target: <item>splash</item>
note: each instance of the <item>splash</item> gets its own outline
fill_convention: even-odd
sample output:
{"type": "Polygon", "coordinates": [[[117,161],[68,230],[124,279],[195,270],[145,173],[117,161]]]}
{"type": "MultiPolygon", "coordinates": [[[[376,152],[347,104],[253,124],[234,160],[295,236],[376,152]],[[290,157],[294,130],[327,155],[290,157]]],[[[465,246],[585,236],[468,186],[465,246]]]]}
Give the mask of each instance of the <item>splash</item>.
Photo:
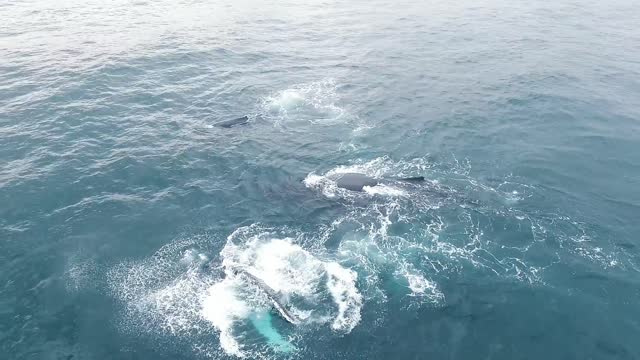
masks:
{"type": "Polygon", "coordinates": [[[221,253],[219,272],[213,269],[208,255],[198,249],[207,244],[198,244],[194,241],[177,241],[164,246],[151,257],[141,261],[121,263],[108,271],[107,278],[112,294],[122,301],[125,310],[121,324],[122,330],[137,333],[141,331],[150,335],[164,334],[184,339],[193,345],[194,351],[216,357],[221,349],[225,354],[240,357],[260,358],[271,352],[294,352],[297,348],[290,342],[297,329],[277,318],[271,318],[272,306],[270,299],[259,287],[253,286],[232,270],[238,267],[247,269],[280,295],[288,310],[302,320],[301,326],[326,324],[334,331],[344,334],[349,332],[359,323],[363,299],[357,287],[357,273],[332,260],[324,260],[308,251],[298,244],[299,237],[288,237],[274,231],[256,226],[241,227],[230,235],[221,253]],[[246,342],[247,325],[252,325],[269,346],[246,342]],[[218,333],[219,346],[204,343],[197,339],[210,337],[211,333],[218,333]]]}
{"type": "MultiPolygon", "coordinates": [[[[177,240],[163,246],[150,257],[137,261],[127,261],[114,266],[105,273],[109,291],[123,306],[118,325],[122,332],[137,336],[146,336],[152,339],[166,337],[183,342],[193,348],[194,353],[199,353],[207,357],[219,357],[221,347],[209,340],[215,328],[203,314],[202,309],[209,291],[216,283],[218,276],[211,271],[209,255],[201,249],[210,246],[210,239],[203,236],[194,236],[188,239],[177,240]]],[[[233,342],[229,332],[220,332],[220,341],[225,352],[230,354],[239,353],[233,342]]],[[[234,316],[245,317],[245,310],[242,303],[223,301],[226,310],[234,316]]],[[[217,288],[221,297],[229,296],[233,284],[224,283],[217,288]]],[[[224,320],[227,315],[219,315],[221,329],[227,325],[224,320]]],[[[215,313],[207,313],[209,317],[216,317],[215,313]]]]}
{"type": "Polygon", "coordinates": [[[232,279],[226,279],[214,284],[207,290],[207,294],[202,303],[202,316],[212,324],[219,332],[220,344],[226,353],[237,356],[243,356],[246,354],[241,350],[241,346],[234,336],[233,331],[234,322],[240,319],[248,318],[252,313],[249,303],[245,301],[240,297],[242,289],[239,288],[242,284],[232,279]]]}
{"type": "MultiPolygon", "coordinates": [[[[325,262],[296,244],[294,238],[278,238],[273,232],[254,226],[239,229],[229,236],[227,243],[221,253],[223,259],[222,264],[227,274],[225,278],[211,287],[203,304],[203,316],[216,327],[221,335],[221,346],[230,354],[243,355],[240,345],[232,333],[234,323],[248,318],[254,321],[265,313],[269,307],[269,300],[265,294],[254,288],[253,293],[247,291],[247,285],[241,276],[235,276],[232,269],[241,268],[259,276],[260,280],[279,294],[289,310],[303,320],[301,327],[306,323],[321,323],[332,321],[331,327],[337,331],[348,333],[359,323],[362,298],[356,286],[357,274],[334,262],[325,262]],[[323,291],[328,291],[332,295],[333,303],[326,303],[323,291]],[[262,309],[249,311],[246,309],[262,309]]],[[[263,335],[268,338],[272,346],[277,349],[290,351],[294,348],[292,344],[286,343],[275,328],[266,326],[264,322],[260,322],[263,335]]]]}
{"type": "Polygon", "coordinates": [[[293,86],[266,97],[262,101],[262,111],[277,124],[281,124],[293,121],[305,120],[314,123],[334,123],[353,118],[347,114],[346,110],[338,105],[339,99],[336,82],[332,79],[325,79],[325,80],[303,84],[293,86]]]}

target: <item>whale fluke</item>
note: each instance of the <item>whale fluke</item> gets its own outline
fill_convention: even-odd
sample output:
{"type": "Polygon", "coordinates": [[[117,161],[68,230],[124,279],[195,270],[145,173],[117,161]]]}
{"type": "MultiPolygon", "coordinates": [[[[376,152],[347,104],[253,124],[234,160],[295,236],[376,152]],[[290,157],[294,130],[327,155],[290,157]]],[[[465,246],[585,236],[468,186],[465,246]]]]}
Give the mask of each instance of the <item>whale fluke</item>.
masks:
{"type": "Polygon", "coordinates": [[[214,123],[213,126],[225,128],[230,128],[237,125],[242,125],[247,124],[249,120],[248,116],[244,116],[233,119],[221,121],[214,123]]]}

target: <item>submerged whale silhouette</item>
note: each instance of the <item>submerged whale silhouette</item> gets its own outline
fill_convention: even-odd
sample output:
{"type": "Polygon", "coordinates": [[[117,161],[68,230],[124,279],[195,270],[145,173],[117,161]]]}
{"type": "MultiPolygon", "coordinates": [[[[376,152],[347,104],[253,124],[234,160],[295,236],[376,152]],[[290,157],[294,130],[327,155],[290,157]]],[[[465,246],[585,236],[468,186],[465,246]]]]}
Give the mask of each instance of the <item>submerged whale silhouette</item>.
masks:
{"type": "Polygon", "coordinates": [[[302,321],[288,310],[283,302],[283,295],[269,286],[262,280],[245,269],[239,268],[234,268],[233,271],[235,275],[242,275],[252,284],[265,293],[272,303],[275,308],[283,319],[292,324],[297,325],[302,321]]]}
{"type": "MultiPolygon", "coordinates": [[[[359,173],[344,173],[339,175],[335,179],[337,187],[353,191],[363,191],[363,188],[366,186],[370,187],[375,186],[384,182],[384,180],[378,179],[359,173]]],[[[422,176],[417,177],[399,178],[394,180],[398,181],[409,182],[421,182],[426,179],[422,176]]]]}
{"type": "Polygon", "coordinates": [[[249,120],[248,116],[244,116],[228,120],[225,120],[214,123],[213,126],[225,128],[230,128],[237,125],[242,125],[247,124],[249,120]]]}

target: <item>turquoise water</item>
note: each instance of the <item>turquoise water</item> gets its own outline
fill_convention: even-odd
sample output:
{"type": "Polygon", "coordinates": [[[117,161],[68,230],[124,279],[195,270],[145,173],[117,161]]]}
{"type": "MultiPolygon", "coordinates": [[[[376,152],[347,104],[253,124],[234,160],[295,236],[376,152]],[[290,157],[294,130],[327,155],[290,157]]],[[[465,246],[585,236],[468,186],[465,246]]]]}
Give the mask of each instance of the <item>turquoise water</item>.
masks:
{"type": "Polygon", "coordinates": [[[637,2],[555,1],[274,1],[16,1],[0,3],[0,213],[0,359],[18,359],[376,359],[638,359],[640,355],[640,36],[637,2]],[[359,194],[336,188],[332,178],[343,172],[362,172],[374,177],[426,176],[426,183],[374,186],[359,194]],[[291,325],[273,310],[268,294],[230,271],[238,265],[250,270],[276,292],[302,323],[291,325]],[[249,124],[228,129],[213,126],[214,122],[249,115],[249,124]]]}

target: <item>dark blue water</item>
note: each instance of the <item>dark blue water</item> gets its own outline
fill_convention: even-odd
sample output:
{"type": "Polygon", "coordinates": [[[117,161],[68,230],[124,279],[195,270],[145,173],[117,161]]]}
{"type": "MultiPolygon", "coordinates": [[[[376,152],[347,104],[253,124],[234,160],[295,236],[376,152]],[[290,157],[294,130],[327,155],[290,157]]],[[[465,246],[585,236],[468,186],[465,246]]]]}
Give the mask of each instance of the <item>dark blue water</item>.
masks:
{"type": "Polygon", "coordinates": [[[348,1],[19,1],[0,3],[0,227],[0,358],[8,359],[286,359],[639,359],[640,350],[640,10],[634,1],[348,1]],[[356,193],[335,187],[336,175],[356,171],[379,179],[425,175],[425,183],[388,182],[356,193]],[[241,267],[260,278],[301,322],[289,325],[273,308],[268,293],[232,270],[241,267]],[[249,124],[228,129],[213,126],[214,122],[249,115],[249,124]]]}

